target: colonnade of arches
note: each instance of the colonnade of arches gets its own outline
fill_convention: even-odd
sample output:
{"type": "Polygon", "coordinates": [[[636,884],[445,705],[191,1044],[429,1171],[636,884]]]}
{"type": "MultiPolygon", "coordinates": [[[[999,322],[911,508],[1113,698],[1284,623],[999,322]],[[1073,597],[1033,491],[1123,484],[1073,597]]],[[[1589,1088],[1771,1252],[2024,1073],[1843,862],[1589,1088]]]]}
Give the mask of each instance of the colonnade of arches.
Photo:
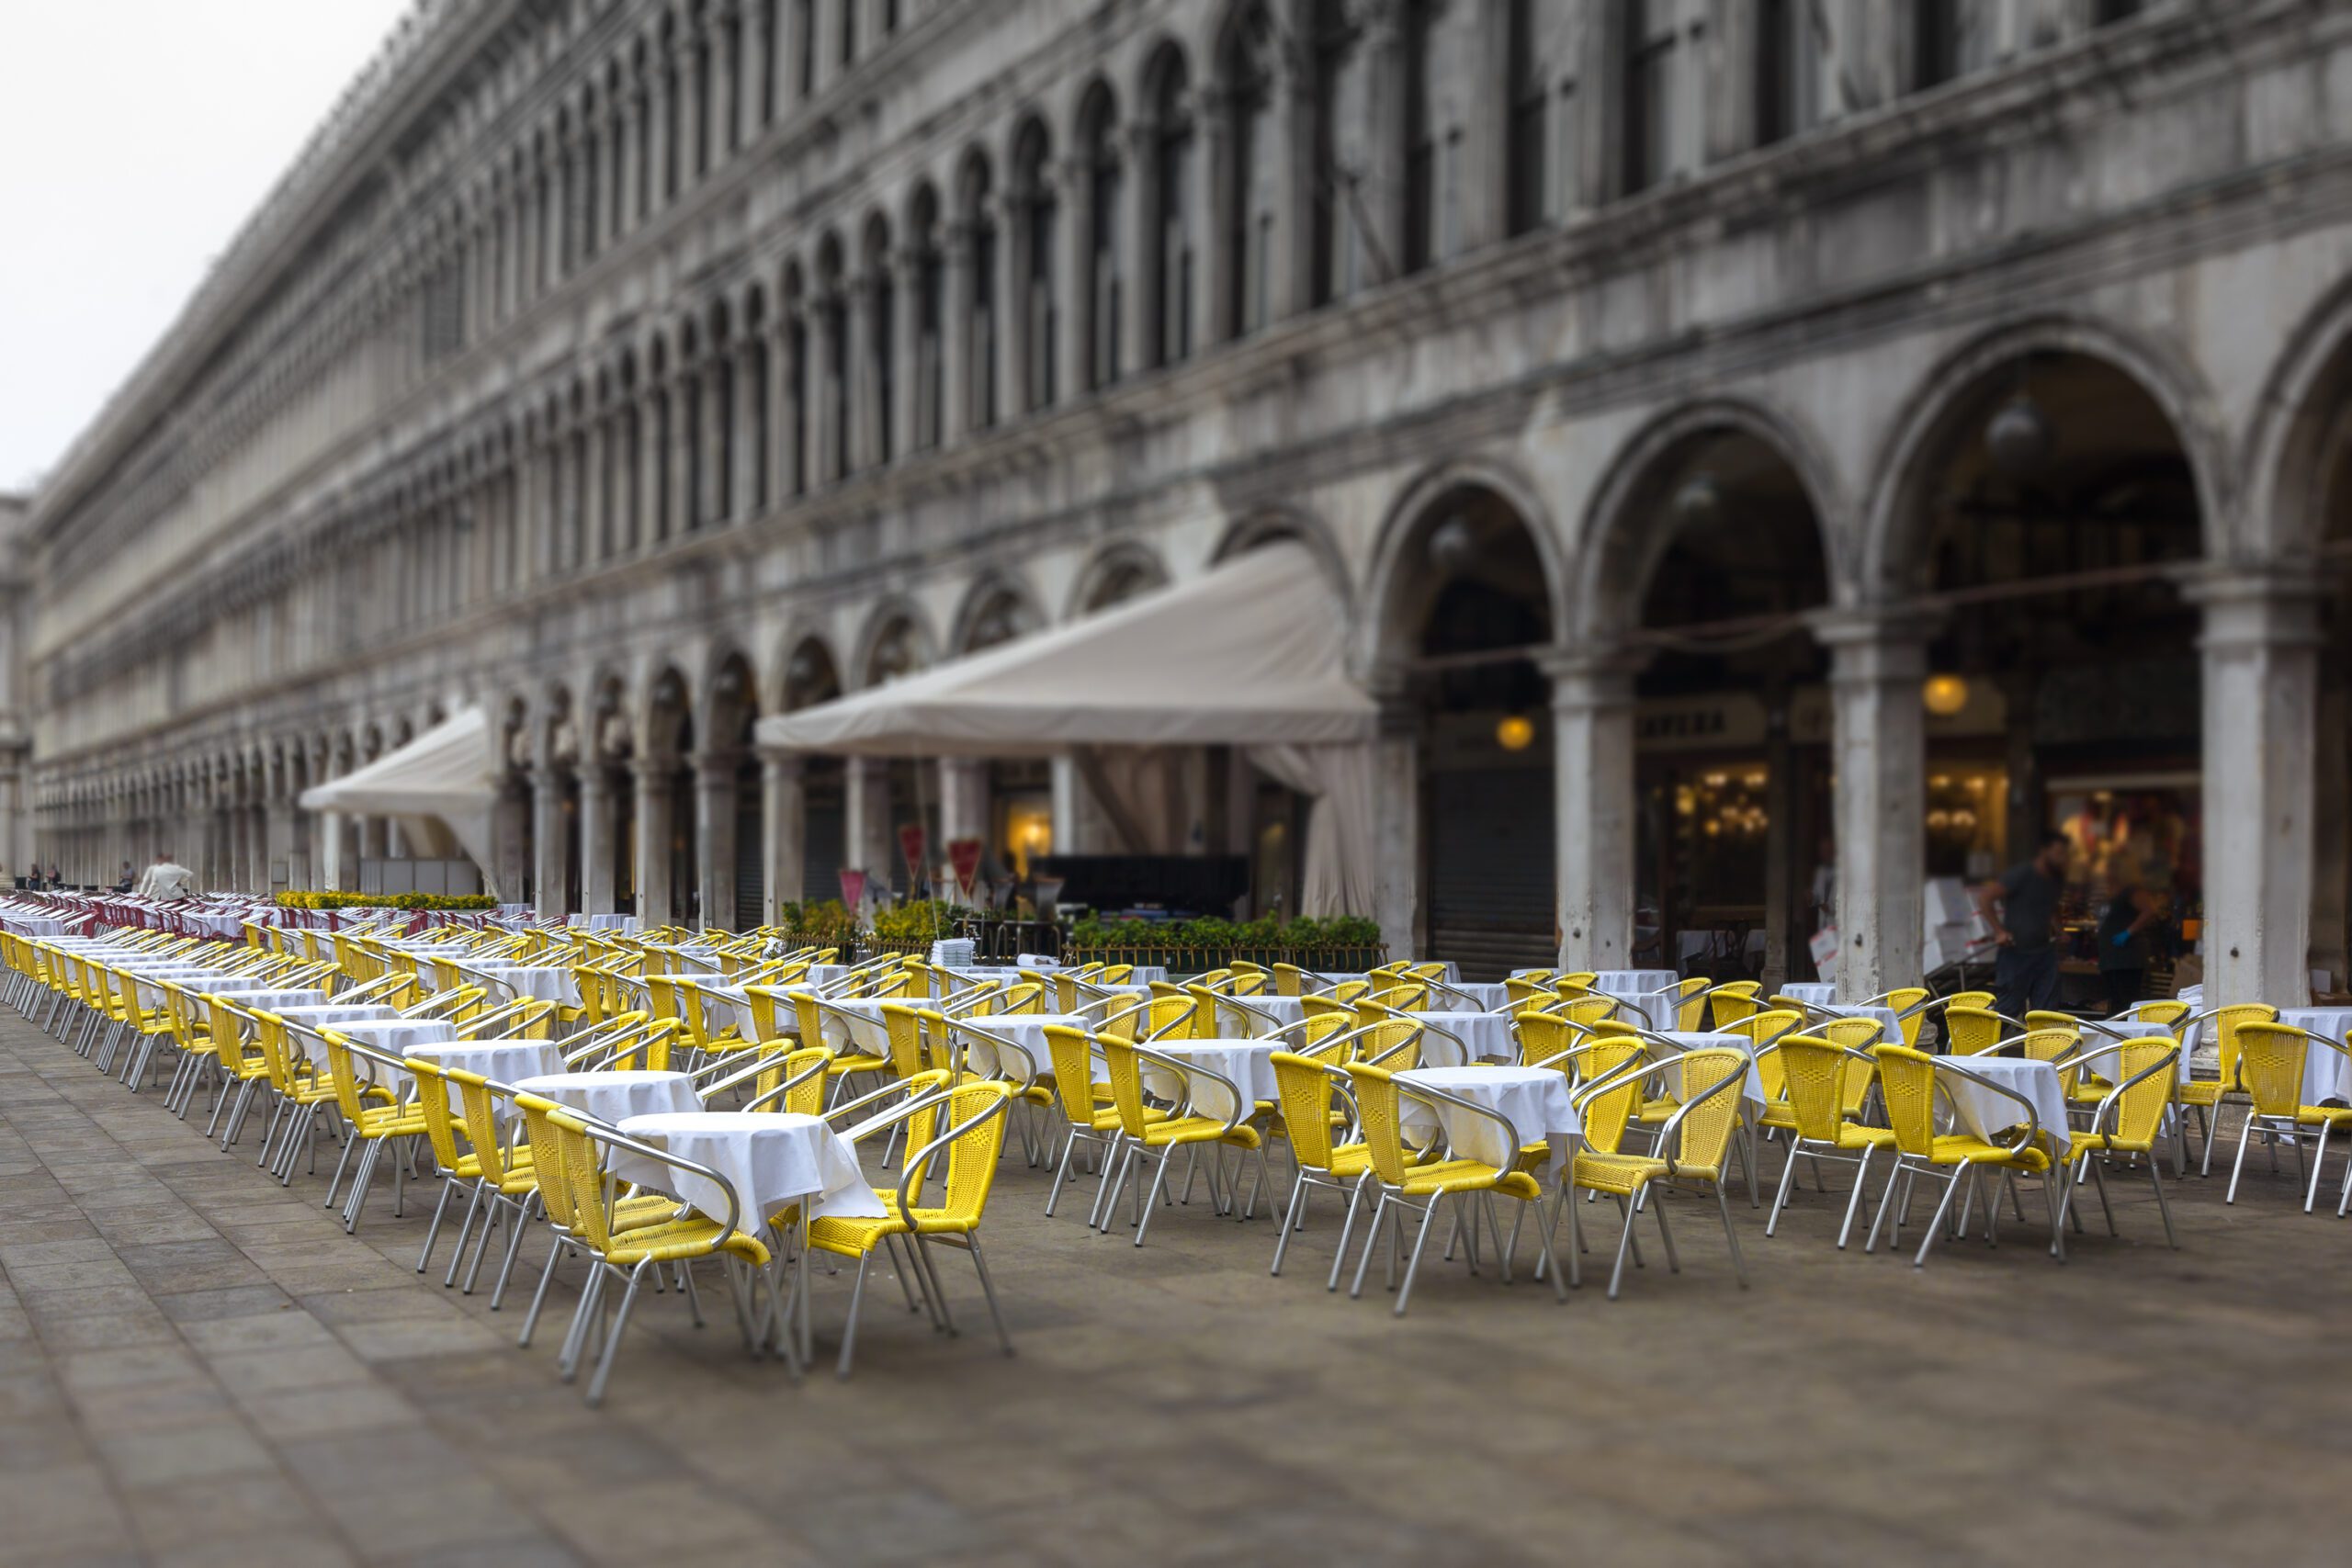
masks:
{"type": "MultiPolygon", "coordinates": [[[[1315,542],[1333,574],[1333,613],[1353,625],[1357,672],[1385,707],[1376,910],[1392,943],[1493,967],[1555,955],[1589,967],[1690,959],[1681,939],[1735,930],[1781,975],[1800,971],[1814,926],[1835,922],[1838,963],[1868,988],[1917,972],[1929,874],[1981,880],[2056,822],[2078,835],[2090,869],[2156,882],[2228,941],[2207,963],[2249,990],[2301,977],[2308,953],[2342,950],[2348,847],[2315,809],[2346,784],[2346,633],[2333,608],[2352,375],[2342,306],[2309,324],[2249,428],[2220,429],[2194,369],[2147,339],[2086,319],[2026,321],[1962,345],[1919,382],[1863,461],[1836,456],[1806,415],[1759,394],[1674,407],[1634,430],[1575,499],[1548,489],[1509,454],[1466,456],[1405,480],[1372,527],[1319,521],[1306,502],[1230,530],[1228,549],[1284,532],[1315,542]]],[[[694,649],[495,694],[505,774],[494,881],[532,887],[539,906],[746,925],[828,886],[832,869],[894,867],[893,824],[925,810],[944,838],[991,833],[989,766],[801,758],[755,747],[754,720],[857,690],[1148,590],[1172,574],[1139,535],[1097,550],[1056,614],[1012,559],[975,573],[936,626],[918,596],[883,596],[856,623],[794,623],[764,643],[707,627],[694,649]]],[[[98,794],[113,821],[186,820],[191,800],[212,813],[232,868],[291,837],[271,816],[299,783],[401,738],[381,725],[334,741],[236,755],[98,794]]],[[[1080,836],[1081,790],[1054,770],[1056,835],[1080,836]]]]}

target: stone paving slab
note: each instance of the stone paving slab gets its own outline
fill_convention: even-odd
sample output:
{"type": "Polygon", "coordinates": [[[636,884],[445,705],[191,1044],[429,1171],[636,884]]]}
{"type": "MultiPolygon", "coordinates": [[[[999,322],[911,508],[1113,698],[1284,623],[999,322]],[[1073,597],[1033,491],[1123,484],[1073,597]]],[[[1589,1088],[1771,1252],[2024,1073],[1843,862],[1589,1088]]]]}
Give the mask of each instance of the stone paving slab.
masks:
{"type": "MultiPolygon", "coordinates": [[[[326,1167],[282,1190],[253,1166],[252,1141],[225,1156],[148,1094],[134,1095],[9,1011],[0,1016],[0,1566],[74,1563],[1074,1563],[1264,1562],[1499,1565],[1567,1562],[1976,1563],[2083,1554],[2105,1561],[2338,1562],[2336,1503],[2352,1450],[2352,1225],[2301,1213],[2291,1160],[2276,1178],[2257,1156],[2237,1206],[2194,1176],[2175,1190],[2184,1250],[2168,1252],[2144,1185],[2113,1181],[2120,1238],[2093,1213],[2062,1269],[2013,1220],[1999,1248],[1952,1243],[1926,1269],[1833,1247],[1843,1195],[1804,1192],[1770,1241],[1744,1202],[1735,1212],[1756,1288],[1736,1289],[1711,1204],[1672,1198],[1682,1274],[1654,1254],[1612,1304],[1593,1281],[1616,1230],[1598,1218],[1586,1288],[1559,1307],[1544,1287],[1427,1262],[1408,1317],[1323,1290],[1339,1211],[1326,1197],[1272,1279],[1272,1224],[1216,1218],[1204,1201],[1163,1212],[1144,1248],[1083,1228],[1090,1187],[1042,1217],[1047,1175],[1007,1156],[984,1233],[1021,1354],[997,1355],[965,1259],[940,1261],[965,1336],[935,1337],[887,1278],[871,1282],[854,1378],[790,1383],[780,1366],[744,1358],[713,1275],[699,1331],[674,1293],[643,1298],[603,1411],[590,1412],[551,1370],[578,1268],[554,1288],[550,1322],[528,1351],[513,1343],[545,1248],[529,1238],[523,1287],[503,1310],[440,1285],[449,1233],[429,1275],[414,1269],[435,1189],[416,1185],[401,1217],[381,1183],[354,1238],[322,1207],[326,1167]]],[[[819,1281],[820,1361],[848,1299],[846,1276],[819,1281]]]]}

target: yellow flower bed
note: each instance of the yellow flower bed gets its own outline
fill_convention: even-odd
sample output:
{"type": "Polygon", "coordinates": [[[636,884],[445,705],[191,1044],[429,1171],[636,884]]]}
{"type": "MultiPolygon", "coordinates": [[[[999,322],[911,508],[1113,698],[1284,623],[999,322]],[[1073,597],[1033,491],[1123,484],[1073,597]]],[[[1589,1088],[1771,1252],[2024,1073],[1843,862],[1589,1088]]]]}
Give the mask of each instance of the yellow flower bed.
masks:
{"type": "Polygon", "coordinates": [[[433,911],[477,911],[495,908],[497,900],[489,895],[369,894],[343,891],[287,891],[277,894],[275,900],[278,907],[310,910],[334,910],[361,908],[390,908],[433,911]]]}

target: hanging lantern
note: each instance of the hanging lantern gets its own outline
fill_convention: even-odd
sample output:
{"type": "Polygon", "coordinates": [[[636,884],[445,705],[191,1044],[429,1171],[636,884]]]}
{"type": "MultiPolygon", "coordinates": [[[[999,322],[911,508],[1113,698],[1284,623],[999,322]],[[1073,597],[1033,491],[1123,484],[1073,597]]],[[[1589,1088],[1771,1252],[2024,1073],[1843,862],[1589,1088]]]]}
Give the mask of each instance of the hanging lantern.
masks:
{"type": "Polygon", "coordinates": [[[1964,678],[1955,673],[1945,672],[1930,675],[1922,685],[1922,700],[1926,710],[1934,716],[1949,718],[1959,715],[1966,707],[1971,691],[1964,678]]]}
{"type": "Polygon", "coordinates": [[[1532,719],[1521,714],[1509,714],[1498,722],[1495,732],[1496,742],[1506,751],[1518,752],[1526,750],[1535,739],[1535,727],[1532,719]]]}
{"type": "Polygon", "coordinates": [[[1985,425],[1984,437],[1987,453],[1995,468],[2011,479],[2025,479],[2038,471],[2050,458],[2055,439],[2049,419],[2029,392],[2021,391],[2002,404],[1985,425]]]}
{"type": "Polygon", "coordinates": [[[1715,522],[1722,514],[1722,496],[1719,487],[1712,475],[1702,470],[1690,478],[1678,491],[1672,503],[1677,521],[1684,527],[1704,527],[1715,522]]]}
{"type": "Polygon", "coordinates": [[[1443,520],[1430,534],[1428,544],[1428,553],[1432,565],[1445,574],[1453,575],[1467,570],[1474,562],[1477,554],[1477,542],[1473,525],[1465,515],[1456,512],[1443,520]]]}

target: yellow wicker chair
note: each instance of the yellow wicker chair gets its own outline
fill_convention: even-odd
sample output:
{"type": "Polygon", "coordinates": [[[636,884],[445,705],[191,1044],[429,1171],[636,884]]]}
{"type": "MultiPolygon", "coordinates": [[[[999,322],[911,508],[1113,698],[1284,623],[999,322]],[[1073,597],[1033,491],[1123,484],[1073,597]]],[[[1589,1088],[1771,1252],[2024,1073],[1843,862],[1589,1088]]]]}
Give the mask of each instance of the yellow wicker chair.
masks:
{"type": "Polygon", "coordinates": [[[2352,1052],[2344,1043],[2302,1029],[2268,1021],[2245,1020],[2235,1026],[2238,1082],[2251,1103],[2241,1134],[2225,1202],[2233,1202],[2251,1135],[2259,1130],[2273,1151],[2282,1137],[2295,1145],[2300,1161],[2303,1143],[2316,1134],[2316,1149],[2312,1163],[2304,1207],[2307,1213],[2313,1206],[2329,1134],[2338,1127],[2352,1127],[2352,1107],[2308,1105],[2303,1100],[2307,1058],[2312,1043],[2352,1058],[2352,1052]]]}
{"type": "MultiPolygon", "coordinates": [[[[1907,1047],[1883,1044],[1873,1047],[1888,1122],[1896,1137],[1897,1162],[1894,1177],[1941,1180],[1945,1190],[1913,1261],[1919,1268],[1941,1234],[1954,1198],[1966,1190],[1973,1196],[1975,1173],[1984,1169],[2052,1177],[2052,1161],[2040,1142],[2039,1120],[2030,1101],[2003,1084],[1973,1073],[1953,1057],[1934,1057],[1907,1047]],[[2016,1102],[2024,1114],[2005,1145],[1962,1132],[1938,1133],[1936,1111],[1939,1093],[1949,1100],[1950,1090],[1938,1080],[1948,1074],[2016,1102]]],[[[1866,1241],[1865,1252],[1872,1252],[1891,1213],[1890,1243],[1900,1235],[1905,1201],[1891,1185],[1866,1241]]],[[[2064,1261],[2058,1182],[2045,1179],[2052,1257],[2064,1261]]],[[[1996,1240],[1998,1205],[1991,1192],[1986,1193],[1987,1243],[1996,1240]]]]}
{"type": "MultiPolygon", "coordinates": [[[[1784,1170],[1764,1233],[1770,1237],[1793,1189],[1798,1158],[1812,1160],[1818,1184],[1818,1160],[1826,1158],[1857,1166],[1855,1181],[1838,1233],[1838,1247],[1846,1247],[1856,1215],[1863,1198],[1871,1162],[1880,1149],[1894,1145],[1893,1130],[1860,1125],[1854,1120],[1861,1095],[1849,1089],[1849,1078],[1860,1076],[1866,1089],[1876,1060],[1855,1044],[1810,1034],[1791,1034],[1768,1048],[1786,1093],[1765,1107],[1758,1125],[1788,1134],[1789,1145],[1784,1170]]],[[[1851,1020],[1845,1021],[1868,1025],[1868,1039],[1877,1038],[1875,1021],[1851,1020]]]]}
{"type": "MultiPolygon", "coordinates": [[[[1397,1292],[1394,1314],[1404,1315],[1432,1222],[1449,1197],[1471,1245],[1464,1251],[1475,1268],[1478,1220],[1481,1211],[1498,1244],[1505,1283],[1511,1278],[1510,1250],[1491,1200],[1499,1195],[1540,1208],[1544,1190],[1536,1177],[1514,1165],[1509,1168],[1465,1156],[1424,1158],[1404,1142],[1402,1100],[1408,1094],[1434,1107],[1450,1107],[1455,1115],[1490,1122],[1501,1130],[1501,1147],[1518,1149],[1520,1134],[1508,1120],[1487,1107],[1419,1083],[1400,1087],[1389,1070],[1357,1061],[1347,1066],[1361,1116],[1370,1178],[1377,1183],[1377,1198],[1350,1294],[1359,1297],[1373,1253],[1379,1247],[1384,1221],[1393,1225],[1400,1241],[1404,1211],[1418,1211],[1422,1218],[1400,1282],[1392,1247],[1388,1284],[1397,1292]]],[[[1548,1274],[1557,1300],[1566,1299],[1547,1226],[1538,1224],[1539,1274],[1548,1274]]]]}
{"type": "MultiPolygon", "coordinates": [[[[1714,1196],[1737,1280],[1744,1290],[1748,1282],[1723,1189],[1724,1159],[1740,1122],[1740,1095],[1749,1069],[1749,1054],[1730,1047],[1701,1047],[1661,1061],[1637,1060],[1588,1085],[1578,1096],[1589,1136],[1572,1160],[1563,1189],[1572,1230],[1568,1254],[1572,1283],[1579,1282],[1578,1255],[1583,1246],[1576,1192],[1610,1196],[1618,1202],[1623,1223],[1607,1294],[1616,1299],[1645,1191],[1657,1183],[1697,1182],[1714,1196]],[[1595,1147],[1589,1132],[1596,1122],[1623,1129],[1625,1118],[1651,1084],[1663,1092],[1647,1095],[1648,1101],[1672,1098],[1678,1107],[1657,1130],[1653,1154],[1636,1155],[1595,1147]]],[[[1670,1269],[1679,1272],[1679,1261],[1662,1201],[1646,1203],[1657,1221],[1670,1269]]]]}
{"type": "Polygon", "coordinates": [[[2062,1201],[2062,1220],[2086,1173],[2095,1181],[2110,1235],[2117,1233],[2101,1168],[2108,1160],[2094,1156],[2139,1156],[2147,1168],[2169,1246],[2177,1250],[2179,1245],[2154,1151],[2177,1083],[2180,1047],[2168,1034],[2095,1043],[2083,1052],[2083,1061],[2099,1060],[2115,1084],[2100,1100],[2088,1129],[2074,1133],[2070,1149],[2073,1158],[2072,1179],[2062,1201]]]}
{"type": "MultiPolygon", "coordinates": [[[[2276,1022],[2277,1008],[2256,1003],[2226,1005],[2213,1009],[2190,1021],[2211,1021],[2217,1047],[2219,1072],[2212,1080],[2191,1077],[2178,1086],[2177,1095],[2184,1111],[2195,1110],[2204,1139],[2199,1175],[2209,1176],[2220,1106],[2224,1103],[2247,1104],[2248,1097],[2239,1081],[2239,1030],[2245,1022],[2276,1022]]],[[[2174,1032],[2182,1033],[2188,1025],[2182,1024],[2174,1032]]]]}

